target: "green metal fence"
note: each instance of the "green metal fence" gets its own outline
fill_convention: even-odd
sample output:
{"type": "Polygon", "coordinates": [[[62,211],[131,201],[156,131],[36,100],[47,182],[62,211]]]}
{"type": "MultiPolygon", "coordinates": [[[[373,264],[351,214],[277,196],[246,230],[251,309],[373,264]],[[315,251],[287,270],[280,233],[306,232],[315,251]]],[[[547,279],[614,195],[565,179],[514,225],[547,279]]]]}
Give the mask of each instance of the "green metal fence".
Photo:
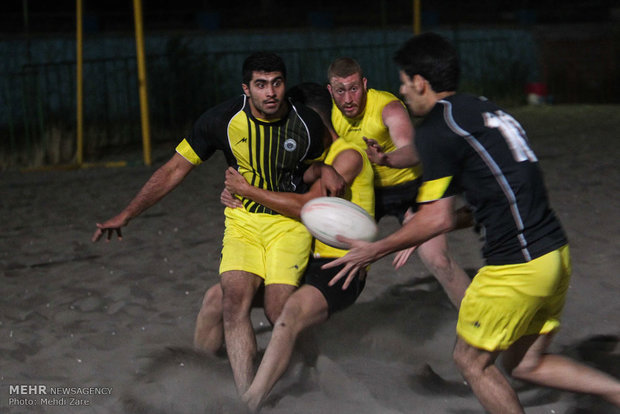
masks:
{"type": "MultiPolygon", "coordinates": [[[[76,133],[75,61],[23,65],[20,69],[0,75],[0,169],[68,163],[74,161],[76,133]]],[[[257,48],[210,52],[198,51],[188,42],[175,38],[167,42],[165,49],[147,55],[147,72],[152,139],[154,143],[179,140],[189,129],[192,123],[204,110],[228,97],[241,93],[241,65],[244,58],[257,48]]],[[[84,153],[86,161],[96,161],[115,151],[120,152],[129,147],[139,148],[141,144],[136,62],[133,56],[90,59],[84,61],[84,153]]],[[[463,64],[463,85],[466,90],[498,99],[513,97],[521,99],[524,84],[537,68],[531,37],[524,40],[513,33],[490,36],[477,36],[452,33],[452,39],[459,48],[463,64]]],[[[373,41],[312,47],[286,45],[278,48],[268,45],[264,48],[279,52],[287,64],[289,85],[304,81],[325,81],[327,67],[334,58],[347,55],[356,58],[365,70],[370,87],[398,92],[398,75],[392,61],[394,52],[410,34],[405,32],[395,36],[377,36],[373,41]]]]}

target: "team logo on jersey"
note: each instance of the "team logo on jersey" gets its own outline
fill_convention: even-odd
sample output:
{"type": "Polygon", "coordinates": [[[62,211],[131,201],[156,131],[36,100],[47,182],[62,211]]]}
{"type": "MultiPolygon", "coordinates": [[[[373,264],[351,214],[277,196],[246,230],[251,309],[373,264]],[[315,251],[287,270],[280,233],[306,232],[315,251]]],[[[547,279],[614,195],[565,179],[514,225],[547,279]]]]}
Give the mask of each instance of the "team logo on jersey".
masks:
{"type": "Polygon", "coordinates": [[[297,145],[296,141],[291,138],[288,138],[284,143],[284,149],[289,152],[291,152],[295,150],[297,146],[297,145]]]}

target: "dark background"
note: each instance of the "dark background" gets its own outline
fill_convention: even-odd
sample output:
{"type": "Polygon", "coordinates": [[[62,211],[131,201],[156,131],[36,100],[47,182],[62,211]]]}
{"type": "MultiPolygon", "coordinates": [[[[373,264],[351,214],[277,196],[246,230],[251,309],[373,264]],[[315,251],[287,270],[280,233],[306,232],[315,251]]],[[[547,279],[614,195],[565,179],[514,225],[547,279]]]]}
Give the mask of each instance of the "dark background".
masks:
{"type": "MultiPolygon", "coordinates": [[[[196,1],[142,0],[145,30],[229,30],[323,28],[336,28],[359,27],[371,28],[412,26],[413,0],[331,1],[294,2],[287,0],[223,1],[196,1]]],[[[607,22],[619,21],[620,6],[616,0],[573,0],[505,1],[483,0],[478,1],[434,0],[422,2],[422,23],[427,28],[440,25],[483,25],[504,26],[544,24],[607,22]]],[[[65,32],[75,31],[75,1],[23,0],[4,0],[0,20],[0,34],[65,32]]],[[[85,30],[109,32],[133,30],[133,4],[132,0],[100,1],[84,0],[85,30]]]]}
{"type": "MultiPolygon", "coordinates": [[[[152,142],[165,143],[186,133],[197,116],[207,108],[239,92],[238,70],[244,57],[258,48],[276,51],[285,58],[291,83],[324,78],[324,68],[336,56],[353,56],[361,62],[373,87],[398,93],[398,79],[390,58],[394,50],[413,33],[413,0],[358,0],[293,2],[289,0],[222,1],[142,0],[152,142]]],[[[528,103],[559,104],[620,104],[620,5],[617,0],[489,1],[421,0],[422,31],[434,31],[447,36],[456,45],[462,59],[463,74],[460,90],[485,96],[508,108],[528,103]]],[[[73,162],[76,152],[76,0],[1,0],[0,13],[0,170],[14,166],[39,166],[73,162]]],[[[132,0],[83,0],[84,54],[84,148],[86,160],[99,160],[141,144],[141,131],[133,4],[132,0]]]]}

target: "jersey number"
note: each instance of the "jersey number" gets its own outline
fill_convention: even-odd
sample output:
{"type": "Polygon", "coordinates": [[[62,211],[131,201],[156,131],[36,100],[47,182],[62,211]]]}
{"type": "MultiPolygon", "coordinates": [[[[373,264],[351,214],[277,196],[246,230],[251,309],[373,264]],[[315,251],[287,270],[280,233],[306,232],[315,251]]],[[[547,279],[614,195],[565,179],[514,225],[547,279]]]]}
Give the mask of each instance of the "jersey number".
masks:
{"type": "Polygon", "coordinates": [[[514,159],[518,162],[529,160],[531,162],[538,162],[537,157],[529,146],[525,132],[520,124],[510,115],[500,110],[493,113],[487,112],[483,114],[486,126],[490,128],[498,128],[502,135],[505,139],[513,155],[514,159]]]}

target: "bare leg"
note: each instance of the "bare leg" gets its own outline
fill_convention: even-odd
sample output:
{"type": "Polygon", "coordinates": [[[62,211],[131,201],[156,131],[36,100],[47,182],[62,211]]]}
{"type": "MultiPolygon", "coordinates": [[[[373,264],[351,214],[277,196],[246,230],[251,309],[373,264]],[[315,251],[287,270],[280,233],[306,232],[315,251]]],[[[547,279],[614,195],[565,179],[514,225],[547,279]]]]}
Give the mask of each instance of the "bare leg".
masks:
{"type": "Polygon", "coordinates": [[[459,370],[470,386],[483,407],[490,413],[503,414],[523,414],[524,411],[519,401],[516,393],[512,388],[508,381],[495,365],[495,361],[499,352],[489,352],[474,347],[465,342],[461,337],[457,337],[457,340],[454,351],[454,359],[459,370]]]}
{"type": "Polygon", "coordinates": [[[315,367],[318,357],[320,353],[320,349],[315,331],[312,327],[308,327],[300,332],[297,338],[296,347],[303,359],[304,364],[309,367],[315,367]]]}
{"type": "Polygon", "coordinates": [[[222,301],[224,333],[227,351],[237,389],[240,395],[246,391],[252,380],[254,369],[253,365],[257,350],[256,340],[250,318],[250,310],[253,298],[258,288],[262,282],[261,278],[251,273],[240,271],[228,271],[221,274],[221,284],[223,295],[222,301]]]}
{"type": "Polygon", "coordinates": [[[217,284],[208,289],[204,296],[200,310],[197,316],[194,335],[194,348],[210,353],[215,353],[223,347],[224,338],[222,312],[222,300],[223,294],[221,286],[218,282],[217,284]]]}
{"type": "Polygon", "coordinates": [[[446,235],[440,235],[424,243],[418,247],[418,253],[421,259],[427,268],[435,277],[439,282],[455,307],[459,309],[466,290],[470,282],[470,278],[465,272],[452,258],[449,253],[447,239],[446,235]]]}
{"type": "Polygon", "coordinates": [[[252,384],[242,398],[252,411],[256,411],[276,382],[286,370],[290,361],[295,343],[301,331],[308,327],[325,321],[328,316],[328,305],[320,291],[312,286],[304,285],[290,296],[284,307],[282,313],[275,323],[271,338],[252,384]]]}
{"type": "MultiPolygon", "coordinates": [[[[264,308],[265,314],[272,325],[275,325],[283,310],[285,304],[293,292],[297,289],[295,286],[280,284],[273,284],[265,286],[265,293],[264,308]]],[[[295,350],[301,354],[305,363],[310,366],[314,365],[319,352],[315,337],[310,330],[304,329],[298,334],[298,339],[295,343],[295,350]]]]}
{"type": "Polygon", "coordinates": [[[592,394],[600,396],[620,408],[620,382],[609,375],[573,360],[562,356],[545,353],[552,340],[554,333],[547,335],[532,335],[521,338],[506,351],[502,363],[513,377],[545,386],[557,388],[575,392],[592,394]]]}
{"type": "Polygon", "coordinates": [[[265,286],[264,311],[266,316],[272,325],[276,323],[274,322],[278,319],[287,300],[296,289],[296,287],[292,285],[280,284],[270,284],[265,286]]]}

